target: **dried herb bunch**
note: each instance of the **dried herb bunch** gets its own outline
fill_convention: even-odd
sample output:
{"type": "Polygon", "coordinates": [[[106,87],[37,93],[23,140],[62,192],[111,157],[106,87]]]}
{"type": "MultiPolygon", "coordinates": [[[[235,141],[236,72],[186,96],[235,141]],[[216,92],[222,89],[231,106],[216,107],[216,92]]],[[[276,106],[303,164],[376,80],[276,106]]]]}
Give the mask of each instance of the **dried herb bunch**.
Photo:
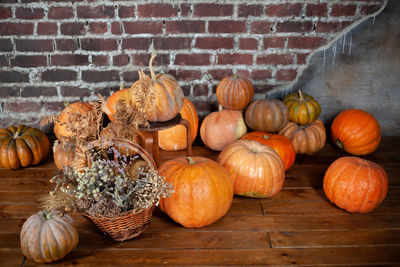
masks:
{"type": "Polygon", "coordinates": [[[146,209],[157,203],[161,197],[168,197],[173,190],[172,186],[166,182],[164,177],[159,176],[157,171],[147,165],[138,154],[134,155],[128,155],[120,152],[128,150],[116,144],[105,149],[92,149],[89,162],[91,166],[82,168],[80,172],[71,168],[65,169],[63,173],[52,178],[51,181],[56,184],[55,188],[45,200],[44,205],[46,209],[63,209],[67,211],[75,211],[98,217],[118,217],[123,213],[135,209],[146,209]]]}

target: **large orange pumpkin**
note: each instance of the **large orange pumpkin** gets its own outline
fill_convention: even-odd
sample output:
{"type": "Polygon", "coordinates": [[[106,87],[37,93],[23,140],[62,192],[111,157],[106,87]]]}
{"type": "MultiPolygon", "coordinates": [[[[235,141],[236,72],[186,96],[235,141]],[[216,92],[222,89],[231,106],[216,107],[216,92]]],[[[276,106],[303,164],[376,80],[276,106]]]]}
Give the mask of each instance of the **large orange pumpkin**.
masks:
{"type": "Polygon", "coordinates": [[[218,156],[217,161],[219,163],[227,170],[234,184],[234,194],[250,197],[261,198],[271,197],[275,195],[281,190],[285,176],[284,166],[280,157],[275,150],[258,142],[250,140],[238,140],[226,147],[218,156]]]}
{"type": "MultiPolygon", "coordinates": [[[[171,128],[159,131],[158,133],[159,137],[159,145],[161,149],[166,150],[179,150],[187,148],[187,137],[186,128],[182,125],[178,125],[171,128]]],[[[196,109],[192,102],[186,98],[184,100],[184,104],[180,112],[182,118],[187,120],[190,124],[191,128],[191,139],[193,143],[197,135],[199,125],[199,121],[196,109]]]]}
{"type": "Polygon", "coordinates": [[[243,116],[241,111],[233,110],[222,110],[221,105],[219,112],[213,112],[207,115],[204,119],[200,128],[200,135],[203,142],[207,147],[213,150],[220,151],[227,145],[233,142],[238,139],[242,136],[247,132],[247,128],[244,121],[243,116]]]}
{"type": "Polygon", "coordinates": [[[374,152],[379,146],[381,138],[381,132],[379,123],[373,116],[365,111],[358,109],[350,109],[341,112],[336,116],[331,126],[331,132],[333,141],[339,148],[343,149],[349,153],[355,155],[365,155],[374,152]]]}
{"type": "Polygon", "coordinates": [[[69,139],[67,138],[73,137],[74,133],[67,129],[66,125],[69,121],[70,117],[77,114],[85,114],[93,110],[93,106],[91,104],[84,102],[75,102],[66,107],[61,113],[58,117],[58,121],[55,123],[54,128],[54,132],[58,140],[69,139]]]}
{"type": "Polygon", "coordinates": [[[12,126],[5,128],[0,128],[0,166],[7,169],[17,169],[21,167],[25,167],[38,164],[47,157],[50,149],[50,143],[46,135],[40,130],[23,125],[19,125],[18,127],[12,126]]]}
{"type": "Polygon", "coordinates": [[[253,99],[254,93],[254,88],[250,81],[245,78],[241,78],[236,75],[235,76],[231,76],[223,78],[218,85],[216,89],[216,94],[218,101],[224,108],[228,109],[239,110],[243,110],[249,103],[253,99]]]}
{"type": "Polygon", "coordinates": [[[193,228],[197,228],[209,225],[223,217],[230,208],[233,196],[233,185],[225,169],[216,162],[204,157],[194,157],[190,158],[177,158],[166,162],[161,165],[159,169],[159,174],[165,177],[168,182],[173,184],[174,188],[174,192],[172,196],[168,198],[164,198],[160,200],[160,206],[161,210],[168,214],[172,219],[185,227],[193,228]]]}
{"type": "Polygon", "coordinates": [[[382,167],[371,161],[355,157],[341,157],[332,163],[326,171],[323,182],[323,188],[328,199],[339,207],[349,212],[368,213],[377,207],[384,199],[387,193],[388,187],[388,176],[382,167]]]}
{"type": "Polygon", "coordinates": [[[244,135],[241,139],[244,140],[252,140],[257,141],[274,149],[279,155],[284,163],[285,171],[291,167],[295,161],[296,152],[291,142],[287,137],[276,134],[260,132],[256,130],[255,132],[251,132],[244,135]]]}
{"type": "Polygon", "coordinates": [[[245,121],[248,126],[252,129],[256,131],[267,132],[277,132],[286,126],[289,120],[289,114],[287,106],[283,102],[279,100],[273,99],[266,99],[262,100],[256,100],[250,103],[246,110],[245,115],[245,121]]]}

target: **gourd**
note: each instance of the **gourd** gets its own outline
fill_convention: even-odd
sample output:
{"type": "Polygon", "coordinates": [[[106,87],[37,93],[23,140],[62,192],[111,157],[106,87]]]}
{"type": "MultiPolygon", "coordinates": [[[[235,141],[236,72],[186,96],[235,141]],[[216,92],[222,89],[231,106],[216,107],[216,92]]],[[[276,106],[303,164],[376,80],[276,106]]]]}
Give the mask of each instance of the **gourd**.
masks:
{"type": "Polygon", "coordinates": [[[252,129],[256,131],[267,132],[277,132],[286,126],[289,120],[289,115],[287,107],[282,101],[274,99],[266,99],[262,100],[256,100],[250,103],[245,112],[245,121],[248,126],[252,129]]]}
{"type": "Polygon", "coordinates": [[[245,78],[241,78],[236,75],[232,76],[226,77],[221,80],[216,89],[216,94],[218,101],[225,109],[242,110],[246,107],[253,98],[254,94],[254,88],[250,81],[245,78]]]}
{"type": "Polygon", "coordinates": [[[300,124],[309,124],[313,122],[318,118],[321,113],[321,108],[318,102],[312,96],[302,93],[301,90],[298,90],[298,94],[292,93],[286,96],[283,101],[287,106],[289,111],[289,115],[290,121],[300,124]]]}

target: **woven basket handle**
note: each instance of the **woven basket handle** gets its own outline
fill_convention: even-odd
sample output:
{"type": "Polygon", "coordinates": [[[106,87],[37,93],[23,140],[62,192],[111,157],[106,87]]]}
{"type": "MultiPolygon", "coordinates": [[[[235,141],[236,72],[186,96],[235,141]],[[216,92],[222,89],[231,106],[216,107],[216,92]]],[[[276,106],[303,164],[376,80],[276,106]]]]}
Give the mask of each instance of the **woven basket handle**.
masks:
{"type": "Polygon", "coordinates": [[[152,169],[157,170],[156,164],[155,163],[153,159],[147,151],[139,145],[138,144],[128,140],[124,139],[113,139],[112,141],[116,143],[125,144],[129,150],[132,150],[141,156],[152,169]]]}

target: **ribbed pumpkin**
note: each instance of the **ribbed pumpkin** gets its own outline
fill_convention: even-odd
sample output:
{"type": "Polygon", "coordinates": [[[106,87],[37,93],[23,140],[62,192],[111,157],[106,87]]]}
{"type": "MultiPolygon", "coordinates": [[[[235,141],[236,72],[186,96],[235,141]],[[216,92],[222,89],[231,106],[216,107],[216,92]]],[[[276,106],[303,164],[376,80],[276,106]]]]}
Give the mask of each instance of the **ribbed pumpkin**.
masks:
{"type": "Polygon", "coordinates": [[[165,177],[168,182],[173,184],[174,188],[174,192],[172,196],[168,198],[164,198],[160,200],[160,206],[161,210],[168,214],[173,220],[185,227],[192,228],[197,228],[209,225],[223,217],[230,208],[233,196],[233,185],[225,169],[216,162],[204,157],[194,157],[190,158],[177,158],[166,162],[161,165],[159,169],[159,174],[165,177]]]}
{"type": "Polygon", "coordinates": [[[228,109],[239,110],[243,110],[249,103],[253,99],[254,93],[254,88],[250,81],[245,78],[241,78],[236,75],[235,76],[231,76],[223,78],[218,85],[216,89],[216,94],[218,101],[224,108],[228,109]]]}
{"type": "Polygon", "coordinates": [[[93,110],[93,106],[91,104],[84,102],[75,102],[66,107],[61,113],[58,117],[58,121],[54,126],[54,132],[58,140],[62,140],[67,139],[73,136],[73,133],[69,130],[67,128],[65,124],[69,122],[69,118],[75,114],[85,114],[93,110]]]}
{"type": "Polygon", "coordinates": [[[243,136],[247,132],[247,128],[243,119],[242,111],[232,110],[222,110],[221,105],[218,112],[213,112],[207,115],[204,119],[200,128],[200,135],[203,142],[207,147],[213,150],[220,151],[227,145],[233,142],[243,136]]]}
{"type": "Polygon", "coordinates": [[[124,101],[122,102],[128,103],[129,101],[129,88],[124,88],[126,89],[121,89],[113,93],[107,100],[106,105],[107,109],[105,111],[106,114],[110,120],[110,121],[114,121],[114,120],[113,116],[116,111],[116,105],[119,100],[124,101]]]}
{"type": "Polygon", "coordinates": [[[325,193],[329,200],[340,208],[344,209],[349,212],[367,213],[370,212],[378,206],[384,199],[387,193],[388,187],[388,177],[384,169],[375,163],[371,161],[355,157],[341,157],[332,163],[326,171],[323,182],[323,188],[325,193]]]}
{"type": "Polygon", "coordinates": [[[290,139],[295,149],[296,153],[301,154],[305,154],[310,155],[315,153],[319,151],[324,147],[326,140],[326,133],[325,128],[321,120],[317,120],[310,124],[301,126],[293,122],[289,122],[287,126],[279,132],[279,135],[283,135],[290,139]]]}
{"type": "Polygon", "coordinates": [[[38,263],[47,263],[59,260],[64,257],[73,249],[78,245],[78,233],[76,229],[72,224],[72,219],[67,215],[60,217],[60,213],[53,211],[41,211],[28,218],[28,220],[23,224],[20,236],[22,253],[28,258],[38,263]]]}
{"type": "Polygon", "coordinates": [[[240,140],[251,140],[259,142],[272,148],[278,153],[282,160],[286,171],[292,166],[295,161],[296,152],[291,142],[287,137],[276,134],[260,132],[257,131],[245,134],[240,140]]]}
{"type": "Polygon", "coordinates": [[[379,146],[381,139],[381,132],[379,123],[373,116],[364,110],[356,109],[350,109],[341,112],[336,116],[331,126],[331,131],[333,142],[340,148],[353,155],[366,155],[375,151],[379,146]]]}
{"type": "Polygon", "coordinates": [[[38,164],[47,157],[50,150],[50,143],[46,135],[38,129],[23,125],[19,125],[18,127],[12,126],[5,128],[0,128],[0,166],[7,169],[17,169],[21,167],[25,167],[38,164]]]}
{"type": "Polygon", "coordinates": [[[66,167],[68,166],[72,166],[75,155],[75,145],[72,143],[67,142],[65,143],[56,143],[53,147],[53,157],[55,165],[58,170],[62,170],[66,167]]]}
{"type": "Polygon", "coordinates": [[[289,120],[289,115],[287,107],[282,101],[274,99],[265,99],[263,100],[256,100],[251,103],[247,108],[245,114],[245,121],[248,126],[252,129],[256,131],[267,132],[277,132],[286,126],[289,120]]]}
{"type": "Polygon", "coordinates": [[[284,166],[280,157],[275,150],[258,142],[250,140],[238,140],[226,147],[218,156],[217,160],[227,171],[234,184],[234,193],[240,195],[248,197],[263,198],[271,197],[275,195],[281,190],[285,176],[284,166]]]}
{"type": "MultiPolygon", "coordinates": [[[[158,133],[159,139],[159,145],[161,149],[166,150],[179,150],[187,148],[187,137],[186,128],[182,125],[178,125],[171,128],[159,131],[158,133]]],[[[183,106],[180,112],[182,118],[187,120],[190,124],[191,128],[191,139],[193,143],[197,135],[199,125],[199,121],[196,109],[192,102],[185,97],[183,106]]]]}
{"type": "Polygon", "coordinates": [[[312,96],[302,93],[301,90],[298,90],[298,94],[292,93],[286,96],[283,101],[287,106],[289,111],[289,115],[290,121],[300,124],[309,124],[313,122],[318,118],[321,113],[321,108],[318,102],[312,96]]]}

